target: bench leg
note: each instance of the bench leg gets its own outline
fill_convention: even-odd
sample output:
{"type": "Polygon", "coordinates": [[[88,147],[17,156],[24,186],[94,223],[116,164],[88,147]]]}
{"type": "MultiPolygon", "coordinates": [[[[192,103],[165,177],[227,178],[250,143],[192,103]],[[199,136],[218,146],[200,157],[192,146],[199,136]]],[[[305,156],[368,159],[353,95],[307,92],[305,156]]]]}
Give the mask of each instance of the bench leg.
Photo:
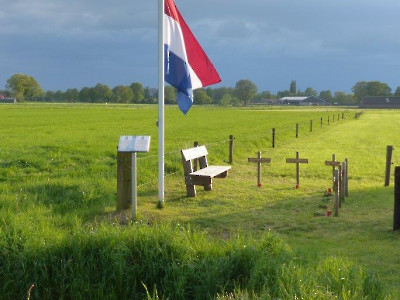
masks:
{"type": "Polygon", "coordinates": [[[212,179],[209,185],[204,185],[204,190],[209,191],[213,190],[212,189],[212,179]]]}
{"type": "Polygon", "coordinates": [[[194,185],[186,185],[187,195],[189,197],[196,197],[196,190],[194,185]]]}

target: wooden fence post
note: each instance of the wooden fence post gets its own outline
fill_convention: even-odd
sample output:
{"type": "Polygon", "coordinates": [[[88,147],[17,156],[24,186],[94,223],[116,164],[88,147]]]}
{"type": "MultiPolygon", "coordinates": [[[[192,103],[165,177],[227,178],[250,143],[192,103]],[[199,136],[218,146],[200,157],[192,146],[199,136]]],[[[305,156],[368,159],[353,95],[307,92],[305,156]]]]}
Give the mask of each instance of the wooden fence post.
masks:
{"type": "Polygon", "coordinates": [[[339,174],[338,170],[335,170],[334,177],[334,183],[335,181],[334,188],[335,195],[334,200],[334,208],[335,214],[334,214],[337,218],[339,215],[339,174]]]}
{"type": "Polygon", "coordinates": [[[233,151],[234,137],[235,136],[231,135],[229,137],[229,164],[232,164],[233,162],[233,151]]]}
{"type": "Polygon", "coordinates": [[[275,148],[275,128],[272,128],[272,147],[275,148]]]}
{"type": "MultiPolygon", "coordinates": [[[[194,159],[193,170],[193,171],[197,171],[198,159],[194,159]]],[[[194,147],[198,147],[199,145],[198,141],[194,141],[194,147]]]]}
{"type": "Polygon", "coordinates": [[[296,123],[296,138],[298,138],[298,133],[299,125],[300,124],[296,123]]]}
{"type": "Polygon", "coordinates": [[[394,198],[394,213],[393,230],[395,230],[400,229],[400,166],[397,166],[395,169],[395,179],[394,198]]]}
{"type": "Polygon", "coordinates": [[[341,189],[340,193],[341,197],[341,202],[344,203],[345,201],[345,196],[346,178],[346,163],[344,162],[342,162],[341,169],[341,184],[340,182],[341,189]]]}
{"type": "Polygon", "coordinates": [[[393,146],[388,145],[387,147],[386,162],[386,166],[385,181],[385,185],[383,186],[389,186],[390,182],[390,171],[392,162],[392,158],[393,146]]]}

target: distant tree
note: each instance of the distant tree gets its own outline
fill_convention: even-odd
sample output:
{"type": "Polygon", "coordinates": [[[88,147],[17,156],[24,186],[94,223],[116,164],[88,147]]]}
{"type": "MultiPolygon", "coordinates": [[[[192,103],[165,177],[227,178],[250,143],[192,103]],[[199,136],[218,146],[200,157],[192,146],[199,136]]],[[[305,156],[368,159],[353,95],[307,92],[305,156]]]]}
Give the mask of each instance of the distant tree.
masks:
{"type": "Polygon", "coordinates": [[[394,96],[399,97],[400,97],[400,86],[398,86],[394,94],[394,96]]]}
{"type": "Polygon", "coordinates": [[[64,94],[64,98],[63,100],[67,102],[77,102],[79,99],[79,91],[75,88],[71,89],[67,89],[64,94]]]}
{"type": "Polygon", "coordinates": [[[285,97],[290,96],[290,92],[289,90],[286,90],[282,91],[278,91],[277,96],[278,99],[285,97]]]}
{"type": "Polygon", "coordinates": [[[43,92],[41,87],[39,83],[32,77],[24,74],[13,74],[7,81],[6,85],[6,89],[11,91],[16,97],[17,101],[22,102],[25,100],[33,100],[33,98],[40,96],[43,92]]]}
{"type": "Polygon", "coordinates": [[[156,103],[158,99],[158,89],[154,88],[153,88],[148,87],[144,88],[144,101],[147,103],[156,103]]]}
{"type": "Polygon", "coordinates": [[[132,102],[133,98],[133,93],[132,89],[128,86],[119,85],[119,86],[114,87],[112,91],[113,93],[112,101],[116,103],[128,103],[132,102]]]}
{"type": "Polygon", "coordinates": [[[217,104],[221,101],[224,96],[224,95],[228,94],[232,96],[234,93],[234,88],[222,87],[218,87],[220,88],[213,89],[212,97],[210,94],[209,94],[212,99],[213,99],[213,103],[217,104]]]}
{"type": "Polygon", "coordinates": [[[352,88],[353,94],[354,92],[354,97],[358,103],[363,97],[368,96],[391,96],[391,88],[385,83],[384,83],[377,81],[360,81],[355,84],[352,88]]]}
{"type": "Polygon", "coordinates": [[[92,102],[100,103],[103,102],[110,102],[112,98],[113,95],[111,89],[106,85],[99,83],[96,86],[90,89],[90,94],[92,102]]]}
{"type": "Polygon", "coordinates": [[[54,92],[49,90],[50,91],[46,91],[45,96],[45,101],[54,101],[54,97],[55,93],[54,92]]]}
{"type": "Polygon", "coordinates": [[[289,88],[290,95],[296,95],[297,89],[297,85],[295,80],[292,80],[290,84],[290,90],[289,88]]]}
{"type": "Polygon", "coordinates": [[[269,91],[264,91],[258,94],[258,99],[273,99],[276,97],[269,91]]]}
{"type": "Polygon", "coordinates": [[[316,96],[318,95],[317,91],[310,87],[309,87],[305,90],[304,95],[307,96],[316,96]]]}
{"type": "Polygon", "coordinates": [[[227,106],[232,104],[232,97],[233,99],[232,95],[227,93],[228,94],[224,94],[222,98],[219,102],[219,105],[223,106],[227,106]]]}
{"type": "Polygon", "coordinates": [[[238,99],[242,101],[245,106],[249,103],[250,100],[254,99],[257,93],[257,87],[254,83],[249,80],[240,80],[236,83],[235,90],[235,95],[238,99]]]}
{"type": "Polygon", "coordinates": [[[176,101],[177,95],[176,90],[174,87],[170,86],[165,86],[164,89],[164,100],[166,104],[176,104],[177,100],[176,101]]]}
{"type": "Polygon", "coordinates": [[[207,92],[203,89],[197,89],[193,91],[194,97],[194,104],[212,104],[212,98],[208,96],[207,92]]]}
{"type": "Polygon", "coordinates": [[[354,101],[353,95],[352,94],[348,94],[342,91],[338,91],[334,93],[334,104],[341,105],[351,105],[355,104],[354,101]]]}
{"type": "Polygon", "coordinates": [[[144,88],[142,84],[137,82],[135,82],[131,84],[130,87],[133,93],[133,102],[135,103],[139,103],[143,102],[144,98],[144,88]]]}
{"type": "Polygon", "coordinates": [[[91,102],[91,92],[89,87],[83,87],[79,92],[78,98],[80,102],[91,102]]]}
{"type": "Polygon", "coordinates": [[[319,95],[319,98],[324,100],[328,102],[329,103],[333,103],[333,96],[330,90],[323,90],[325,91],[321,91],[319,95]]]}
{"type": "Polygon", "coordinates": [[[54,101],[57,102],[63,102],[64,100],[64,94],[61,90],[57,90],[54,95],[54,101]]]}

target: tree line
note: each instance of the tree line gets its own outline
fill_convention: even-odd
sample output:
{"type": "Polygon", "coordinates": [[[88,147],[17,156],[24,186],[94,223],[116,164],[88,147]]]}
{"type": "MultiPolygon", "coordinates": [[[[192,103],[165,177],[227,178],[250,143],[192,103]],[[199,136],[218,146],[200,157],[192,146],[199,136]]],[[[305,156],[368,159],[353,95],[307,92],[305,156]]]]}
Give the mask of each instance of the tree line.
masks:
{"type": "MultiPolygon", "coordinates": [[[[290,81],[289,89],[277,92],[275,95],[269,91],[263,91],[259,92],[257,87],[251,80],[243,79],[238,81],[234,87],[203,88],[194,90],[194,104],[215,104],[225,106],[231,105],[236,106],[247,105],[253,101],[281,99],[279,98],[290,96],[314,96],[326,101],[328,104],[345,105],[357,105],[362,98],[366,96],[400,96],[400,87],[399,85],[393,94],[388,84],[377,81],[359,81],[352,88],[352,93],[348,93],[341,91],[337,91],[333,93],[329,90],[323,90],[319,92],[310,87],[307,88],[303,91],[297,89],[297,84],[295,80],[290,81]]],[[[64,91],[59,90],[55,91],[44,91],[36,80],[31,76],[24,74],[14,74],[7,81],[6,90],[0,92],[0,94],[10,97],[15,97],[18,102],[29,101],[56,102],[112,103],[157,103],[158,93],[157,88],[145,87],[140,82],[134,82],[129,85],[118,85],[111,89],[109,86],[99,83],[92,87],[84,87],[79,90],[76,88],[71,88],[64,91]]],[[[164,91],[166,104],[172,104],[176,103],[176,89],[171,86],[166,86],[164,91]]]]}

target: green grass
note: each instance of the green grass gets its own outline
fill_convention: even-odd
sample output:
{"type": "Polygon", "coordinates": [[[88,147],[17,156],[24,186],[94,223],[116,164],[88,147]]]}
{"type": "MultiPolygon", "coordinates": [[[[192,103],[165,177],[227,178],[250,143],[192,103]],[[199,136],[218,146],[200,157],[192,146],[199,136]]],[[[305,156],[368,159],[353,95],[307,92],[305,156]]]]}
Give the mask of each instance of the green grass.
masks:
{"type": "MultiPolygon", "coordinates": [[[[386,145],[399,145],[398,131],[400,120],[398,111],[365,111],[359,120],[352,119],[356,110],[317,108],[280,109],[195,107],[184,117],[176,107],[166,107],[166,204],[163,210],[157,209],[157,111],[155,106],[22,104],[18,105],[1,105],[0,110],[0,248],[0,277],[2,297],[22,298],[33,283],[32,297],[113,298],[146,297],[144,283],[151,295],[156,290],[161,298],[179,299],[201,297],[207,292],[210,298],[230,299],[232,293],[245,299],[262,298],[281,298],[328,299],[336,296],[341,299],[384,298],[384,289],[397,297],[400,260],[395,257],[400,234],[391,230],[393,214],[393,187],[383,188],[386,145]],[[116,213],[116,147],[120,135],[143,135],[152,135],[151,149],[148,154],[139,154],[138,163],[139,199],[138,208],[140,225],[130,224],[130,211],[116,213]],[[224,164],[228,157],[228,136],[235,135],[233,168],[226,179],[215,180],[213,192],[198,191],[198,198],[186,198],[179,149],[192,147],[194,140],[207,146],[211,164],[224,164]],[[330,160],[334,152],[338,160],[349,159],[350,194],[340,211],[339,218],[322,216],[329,209],[333,210],[332,198],[322,196],[331,183],[331,168],[324,166],[324,160],[330,160]],[[262,188],[256,186],[256,166],[247,162],[247,157],[255,157],[258,150],[262,150],[262,157],[272,157],[272,164],[262,166],[262,188]],[[295,166],[285,163],[286,158],[295,156],[296,151],[310,162],[301,166],[300,189],[295,189],[295,166]],[[278,243],[272,256],[265,255],[265,243],[278,243]],[[271,128],[276,128],[276,148],[271,147],[271,128]],[[147,258],[133,264],[134,253],[147,258]],[[300,125],[299,138],[295,138],[295,123],[300,125]],[[313,132],[309,131],[309,120],[313,120],[313,132]],[[142,268],[134,275],[129,268],[142,268]],[[336,120],[343,112],[347,119],[336,120]],[[320,127],[319,121],[322,116],[325,123],[320,127]]],[[[400,156],[394,150],[394,162],[400,163],[400,156]]]]}

